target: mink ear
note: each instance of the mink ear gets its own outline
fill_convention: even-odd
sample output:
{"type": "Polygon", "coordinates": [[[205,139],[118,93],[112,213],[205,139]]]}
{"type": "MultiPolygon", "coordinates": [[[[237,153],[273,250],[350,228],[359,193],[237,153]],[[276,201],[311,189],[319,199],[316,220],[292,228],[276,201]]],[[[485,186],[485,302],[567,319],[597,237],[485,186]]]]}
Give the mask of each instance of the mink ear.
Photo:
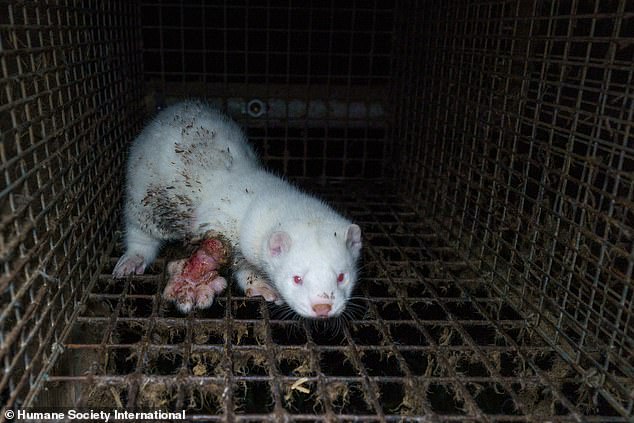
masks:
{"type": "Polygon", "coordinates": [[[273,257],[279,256],[289,251],[292,243],[291,239],[287,232],[279,231],[273,233],[269,238],[268,243],[268,247],[269,255],[273,257]]]}
{"type": "Polygon", "coordinates": [[[346,244],[347,248],[351,250],[351,251],[355,256],[359,255],[362,245],[361,230],[359,226],[355,224],[351,224],[346,231],[346,244]]]}

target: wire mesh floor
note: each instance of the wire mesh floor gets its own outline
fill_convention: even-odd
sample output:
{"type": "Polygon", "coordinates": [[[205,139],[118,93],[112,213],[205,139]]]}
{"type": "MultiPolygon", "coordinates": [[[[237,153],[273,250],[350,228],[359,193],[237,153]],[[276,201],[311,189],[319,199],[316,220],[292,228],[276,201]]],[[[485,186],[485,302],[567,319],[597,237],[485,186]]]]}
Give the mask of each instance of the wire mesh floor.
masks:
{"type": "MultiPolygon", "coordinates": [[[[363,227],[365,240],[363,268],[357,298],[349,308],[348,319],[340,324],[282,319],[280,310],[258,298],[247,298],[231,287],[208,309],[184,316],[160,297],[166,281],[165,259],[159,259],[147,274],[114,283],[106,267],[66,343],[64,354],[52,370],[40,396],[41,402],[80,407],[99,407],[185,409],[189,420],[269,421],[327,421],[336,420],[375,421],[419,420],[432,421],[626,421],[607,404],[595,396],[567,363],[503,299],[492,296],[474,270],[475,264],[464,261],[431,219],[427,219],[386,185],[366,182],[354,186],[331,184],[324,188],[313,187],[363,227]]],[[[116,261],[116,250],[109,261],[112,267],[116,261]]]]}

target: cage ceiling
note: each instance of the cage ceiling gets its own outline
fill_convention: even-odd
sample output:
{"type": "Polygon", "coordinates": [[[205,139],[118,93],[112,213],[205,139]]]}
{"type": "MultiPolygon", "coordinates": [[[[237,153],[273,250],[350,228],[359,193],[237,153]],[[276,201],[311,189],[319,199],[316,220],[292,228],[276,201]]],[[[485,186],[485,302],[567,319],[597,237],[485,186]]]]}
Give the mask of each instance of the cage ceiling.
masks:
{"type": "Polygon", "coordinates": [[[349,1],[238,0],[230,1],[1,0],[0,7],[0,310],[1,412],[29,407],[184,410],[193,421],[222,421],[631,422],[634,417],[634,76],[634,2],[625,0],[349,1]],[[119,253],[123,172],[128,144],[156,111],[185,97],[200,97],[225,110],[243,126],[267,166],[329,201],[362,226],[365,238],[362,277],[345,319],[329,324],[287,318],[274,306],[230,288],[208,309],[184,315],[162,299],[167,260],[184,252],[172,247],[146,274],[115,282],[109,275],[119,253]]]}

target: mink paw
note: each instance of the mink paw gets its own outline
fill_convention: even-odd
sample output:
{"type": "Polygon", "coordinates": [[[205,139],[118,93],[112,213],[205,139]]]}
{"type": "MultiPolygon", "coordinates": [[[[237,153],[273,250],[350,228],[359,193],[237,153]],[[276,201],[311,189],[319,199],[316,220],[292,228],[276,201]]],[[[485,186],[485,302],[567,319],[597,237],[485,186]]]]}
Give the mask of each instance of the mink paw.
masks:
{"type": "Polygon", "coordinates": [[[264,280],[259,278],[255,278],[247,281],[245,291],[245,295],[248,297],[262,296],[266,301],[270,302],[274,302],[279,305],[283,302],[278,294],[274,288],[268,283],[264,280]]]}
{"type": "Polygon", "coordinates": [[[189,259],[184,259],[171,262],[167,265],[167,270],[170,277],[162,296],[167,300],[175,302],[177,308],[184,313],[189,313],[193,308],[203,309],[211,306],[215,295],[223,292],[227,285],[225,278],[219,276],[217,269],[226,261],[226,251],[222,243],[215,239],[206,239],[192,255],[189,259]]]}
{"type": "Polygon", "coordinates": [[[210,307],[213,303],[214,296],[221,293],[226,289],[227,285],[226,279],[221,276],[215,271],[211,271],[202,277],[194,278],[188,277],[187,274],[183,274],[183,270],[189,259],[184,259],[168,263],[168,272],[170,276],[168,283],[163,292],[163,298],[169,301],[173,301],[180,312],[187,313],[194,309],[202,309],[210,307]]]}
{"type": "Polygon", "coordinates": [[[121,256],[114,268],[112,273],[113,277],[118,279],[132,274],[136,274],[138,275],[143,274],[147,265],[144,258],[138,254],[130,255],[125,254],[121,256]]]}

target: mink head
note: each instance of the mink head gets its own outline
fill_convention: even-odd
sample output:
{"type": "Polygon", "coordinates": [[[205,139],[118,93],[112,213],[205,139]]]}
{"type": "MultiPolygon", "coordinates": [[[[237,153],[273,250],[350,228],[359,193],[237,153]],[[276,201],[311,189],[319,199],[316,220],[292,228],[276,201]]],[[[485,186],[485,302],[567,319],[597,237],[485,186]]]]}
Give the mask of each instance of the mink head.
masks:
{"type": "Polygon", "coordinates": [[[270,233],[262,247],[268,276],[286,303],[299,315],[310,318],[325,318],[337,316],[343,311],[351,295],[357,280],[357,264],[362,247],[361,230],[357,224],[348,224],[343,226],[324,224],[308,226],[304,225],[292,226],[286,231],[278,231],[270,233]]]}

